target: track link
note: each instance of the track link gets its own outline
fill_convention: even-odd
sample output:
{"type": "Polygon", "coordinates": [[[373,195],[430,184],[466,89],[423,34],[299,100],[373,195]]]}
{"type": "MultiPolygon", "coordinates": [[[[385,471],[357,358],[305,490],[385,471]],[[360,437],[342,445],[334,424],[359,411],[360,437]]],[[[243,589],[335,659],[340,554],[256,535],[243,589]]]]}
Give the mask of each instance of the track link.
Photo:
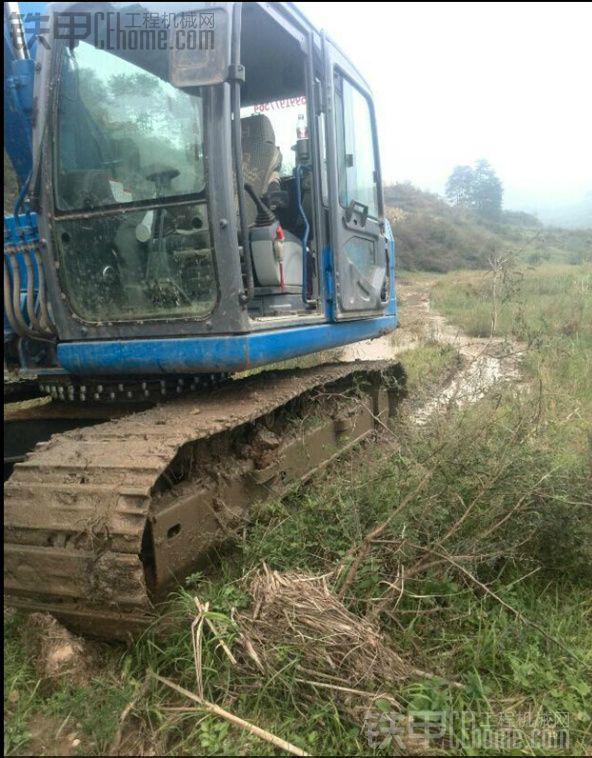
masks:
{"type": "Polygon", "coordinates": [[[10,605],[50,612],[82,633],[107,638],[128,638],[154,619],[156,607],[171,588],[211,546],[234,532],[252,502],[281,494],[375,431],[392,410],[405,382],[400,364],[378,362],[354,364],[329,364],[310,369],[261,373],[200,394],[176,400],[126,417],[56,435],[35,447],[5,484],[5,598],[10,605]]]}

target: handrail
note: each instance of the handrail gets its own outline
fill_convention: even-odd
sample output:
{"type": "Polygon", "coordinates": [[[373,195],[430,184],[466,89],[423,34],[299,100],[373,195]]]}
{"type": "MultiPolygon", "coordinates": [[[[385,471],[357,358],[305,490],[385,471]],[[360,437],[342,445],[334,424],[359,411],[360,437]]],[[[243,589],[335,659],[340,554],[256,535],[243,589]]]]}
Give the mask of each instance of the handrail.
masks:
{"type": "Polygon", "coordinates": [[[242,141],[240,111],[240,91],[244,73],[240,63],[240,43],[242,14],[241,3],[235,3],[233,10],[232,43],[231,88],[232,134],[232,146],[237,196],[239,208],[239,217],[245,267],[245,292],[241,293],[241,302],[245,304],[252,300],[254,293],[254,282],[253,265],[250,245],[249,230],[246,213],[246,201],[242,160],[242,141]]]}
{"type": "Polygon", "coordinates": [[[298,164],[295,171],[297,201],[299,213],[305,224],[305,231],[301,241],[302,245],[303,258],[302,262],[303,276],[302,299],[305,305],[316,305],[316,300],[309,298],[308,287],[308,243],[310,231],[310,224],[304,210],[302,203],[301,176],[304,169],[309,170],[311,168],[302,164],[298,164]]]}

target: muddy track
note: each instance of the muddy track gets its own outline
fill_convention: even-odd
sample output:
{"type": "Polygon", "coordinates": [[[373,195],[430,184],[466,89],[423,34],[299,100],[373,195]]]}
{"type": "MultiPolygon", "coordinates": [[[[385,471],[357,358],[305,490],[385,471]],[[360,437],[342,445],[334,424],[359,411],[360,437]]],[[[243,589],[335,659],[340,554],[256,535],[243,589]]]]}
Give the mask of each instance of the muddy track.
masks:
{"type": "Polygon", "coordinates": [[[263,373],[225,385],[217,390],[175,401],[127,417],[57,435],[39,445],[15,469],[5,488],[5,592],[9,602],[26,608],[50,612],[79,629],[98,636],[124,637],[146,624],[165,587],[187,572],[198,556],[232,529],[253,500],[282,493],[355,443],[374,432],[378,419],[392,411],[404,377],[397,363],[329,364],[310,369],[263,373]]]}
{"type": "Polygon", "coordinates": [[[470,337],[431,307],[429,292],[435,281],[421,280],[416,282],[398,280],[398,296],[400,308],[400,327],[395,334],[354,344],[345,348],[340,357],[342,361],[386,360],[398,359],[402,353],[428,343],[438,343],[448,345],[455,349],[461,358],[458,368],[434,397],[413,410],[411,417],[416,424],[423,425],[435,414],[442,412],[452,406],[459,408],[481,400],[490,388],[500,382],[521,381],[520,363],[526,348],[518,342],[496,338],[470,337]]]}

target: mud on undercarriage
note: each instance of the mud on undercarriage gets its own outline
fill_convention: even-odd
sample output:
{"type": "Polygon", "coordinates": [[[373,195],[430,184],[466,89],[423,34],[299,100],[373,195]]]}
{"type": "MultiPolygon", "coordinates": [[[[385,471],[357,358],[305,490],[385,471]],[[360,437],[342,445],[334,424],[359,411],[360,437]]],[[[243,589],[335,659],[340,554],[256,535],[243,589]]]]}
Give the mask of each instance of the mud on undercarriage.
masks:
{"type": "Polygon", "coordinates": [[[328,364],[309,369],[269,372],[229,382],[221,388],[166,403],[126,417],[54,435],[17,464],[5,487],[5,590],[7,603],[29,609],[48,611],[80,632],[107,638],[125,638],[149,624],[168,592],[211,546],[224,540],[242,523],[250,503],[281,495],[355,444],[373,434],[393,414],[406,379],[399,363],[376,362],[360,364],[328,364]]]}

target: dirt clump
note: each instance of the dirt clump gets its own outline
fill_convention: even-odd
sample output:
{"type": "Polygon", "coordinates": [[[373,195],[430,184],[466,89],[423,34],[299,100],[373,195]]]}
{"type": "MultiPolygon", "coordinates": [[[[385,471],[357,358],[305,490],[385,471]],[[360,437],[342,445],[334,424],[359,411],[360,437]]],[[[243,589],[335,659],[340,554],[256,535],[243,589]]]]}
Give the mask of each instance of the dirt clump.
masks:
{"type": "Polygon", "coordinates": [[[88,683],[97,670],[100,662],[99,644],[78,637],[69,631],[52,616],[45,613],[32,613],[27,617],[25,638],[28,651],[33,660],[37,674],[41,681],[41,688],[47,692],[55,689],[58,685],[69,684],[76,686],[82,686],[88,683]]]}

